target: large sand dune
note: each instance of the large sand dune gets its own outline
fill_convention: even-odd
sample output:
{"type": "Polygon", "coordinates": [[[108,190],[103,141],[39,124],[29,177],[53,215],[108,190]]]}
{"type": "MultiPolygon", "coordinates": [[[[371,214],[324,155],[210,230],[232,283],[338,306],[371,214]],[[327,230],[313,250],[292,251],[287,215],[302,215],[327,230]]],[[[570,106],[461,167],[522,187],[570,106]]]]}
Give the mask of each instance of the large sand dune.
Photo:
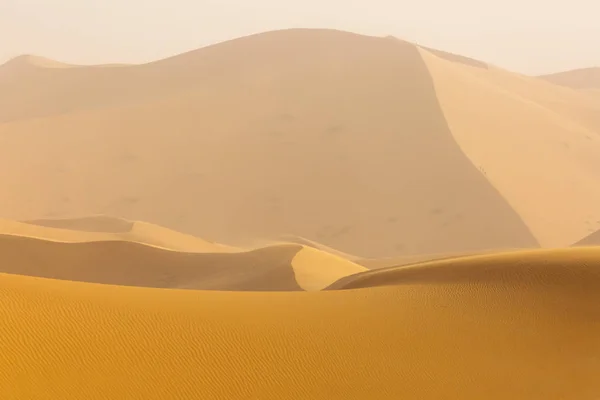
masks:
{"type": "Polygon", "coordinates": [[[12,399],[198,398],[323,399],[457,398],[466,399],[594,399],[600,390],[598,378],[600,351],[600,249],[544,251],[498,256],[483,256],[376,272],[342,285],[361,289],[298,293],[255,293],[170,290],[111,286],[0,274],[0,334],[0,397],[12,399]]]}
{"type": "Polygon", "coordinates": [[[527,225],[543,247],[567,246],[600,227],[600,211],[597,206],[600,200],[600,104],[587,95],[534,78],[529,78],[496,68],[482,69],[459,63],[452,63],[422,49],[423,56],[431,72],[438,97],[453,136],[469,159],[482,170],[490,183],[499,191],[527,225]]]}
{"type": "Polygon", "coordinates": [[[288,232],[358,256],[373,257],[536,246],[538,241],[520,217],[474,162],[464,155],[448,127],[430,73],[417,46],[400,40],[362,36],[343,32],[320,30],[287,30],[245,37],[146,65],[109,68],[40,69],[35,76],[15,77],[0,90],[0,178],[1,186],[0,209],[6,218],[29,219],[66,215],[107,214],[148,221],[219,242],[234,244],[257,238],[276,238],[288,232]]]}

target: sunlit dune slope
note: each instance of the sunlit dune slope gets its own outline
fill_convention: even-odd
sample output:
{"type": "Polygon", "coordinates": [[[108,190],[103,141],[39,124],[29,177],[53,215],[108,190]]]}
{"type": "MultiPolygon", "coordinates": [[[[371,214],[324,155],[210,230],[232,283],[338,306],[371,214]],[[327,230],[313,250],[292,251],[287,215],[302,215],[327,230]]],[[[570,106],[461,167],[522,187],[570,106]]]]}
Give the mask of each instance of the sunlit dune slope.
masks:
{"type": "Polygon", "coordinates": [[[292,260],[291,264],[293,268],[296,281],[301,288],[308,291],[319,290],[323,289],[340,279],[347,276],[367,271],[367,268],[363,267],[337,255],[318,250],[309,246],[303,246],[302,250],[297,253],[292,260]]]}
{"type": "Polygon", "coordinates": [[[600,67],[579,69],[541,76],[541,78],[556,84],[569,87],[576,89],[600,89],[600,67]]]}
{"type": "Polygon", "coordinates": [[[579,249],[572,251],[526,253],[419,267],[414,267],[415,272],[387,271],[373,275],[383,277],[358,284],[364,289],[300,293],[256,293],[168,290],[97,285],[0,274],[0,334],[0,397],[12,399],[154,399],[177,398],[229,399],[255,398],[266,399],[437,399],[441,398],[551,400],[566,399],[594,399],[600,390],[600,299],[599,250],[579,249]]]}
{"type": "Polygon", "coordinates": [[[171,251],[128,241],[60,242],[16,235],[1,234],[0,239],[0,272],[86,282],[164,288],[267,291],[271,290],[320,290],[347,275],[362,272],[366,269],[349,261],[312,248],[295,245],[276,245],[244,252],[228,253],[191,253],[171,251]]]}
{"type": "Polygon", "coordinates": [[[234,252],[240,249],[208,241],[151,224],[137,221],[130,221],[109,217],[98,216],[69,219],[38,220],[25,222],[20,222],[9,220],[0,220],[0,234],[9,234],[61,242],[69,242],[73,243],[95,241],[129,241],[166,249],[193,252],[234,252]]]}
{"type": "Polygon", "coordinates": [[[221,243],[235,244],[258,238],[275,238],[287,232],[360,257],[375,257],[537,246],[537,242],[519,216],[457,145],[442,113],[429,71],[417,47],[401,40],[362,36],[338,31],[298,29],[265,33],[234,40],[145,65],[110,69],[79,68],[58,73],[13,80],[0,92],[0,148],[0,207],[5,217],[20,220],[52,216],[102,214],[119,215],[132,220],[144,220],[221,243]]]}
{"type": "Polygon", "coordinates": [[[536,78],[527,77],[492,67],[485,69],[449,61],[422,49],[421,53],[431,73],[438,98],[453,136],[465,155],[480,169],[487,179],[503,196],[522,219],[543,247],[565,247],[600,227],[600,159],[600,104],[589,95],[555,85],[536,78]]]}

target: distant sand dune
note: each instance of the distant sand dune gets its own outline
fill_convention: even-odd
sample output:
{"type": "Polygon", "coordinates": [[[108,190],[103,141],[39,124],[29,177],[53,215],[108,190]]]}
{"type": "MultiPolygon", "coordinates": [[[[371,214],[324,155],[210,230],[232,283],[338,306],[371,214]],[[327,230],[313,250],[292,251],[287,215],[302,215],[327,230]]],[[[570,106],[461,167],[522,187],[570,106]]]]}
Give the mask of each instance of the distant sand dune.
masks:
{"type": "Polygon", "coordinates": [[[5,220],[0,220],[0,234],[9,234],[60,242],[74,243],[94,241],[129,241],[170,250],[177,250],[191,252],[234,252],[242,250],[233,247],[207,241],[202,239],[148,223],[101,216],[67,219],[35,220],[24,222],[5,220]]]}
{"type": "Polygon", "coordinates": [[[131,220],[144,220],[215,241],[234,245],[258,238],[276,238],[288,232],[346,253],[369,258],[474,251],[492,248],[536,247],[539,243],[526,224],[475,163],[461,150],[448,126],[430,72],[417,46],[406,42],[336,31],[292,29],[249,36],[140,66],[101,70],[82,68],[12,80],[0,93],[0,148],[0,208],[5,218],[27,220],[50,216],[102,214],[119,215],[131,220]]]}
{"type": "Polygon", "coordinates": [[[39,227],[28,229],[28,225],[4,221],[0,226],[0,248],[2,256],[1,272],[85,282],[147,287],[227,290],[320,290],[344,276],[365,271],[365,268],[342,258],[308,247],[292,244],[275,245],[248,251],[225,249],[179,233],[148,225],[154,231],[149,235],[137,235],[138,240],[119,240],[122,236],[39,227]],[[170,247],[152,246],[152,242],[170,242],[170,247]],[[189,247],[193,253],[180,251],[189,247]],[[164,238],[165,231],[172,237],[164,238]],[[162,235],[156,235],[157,228],[162,235]]]}
{"type": "Polygon", "coordinates": [[[568,71],[552,74],[540,76],[543,79],[556,84],[569,87],[576,89],[600,89],[600,67],[594,67],[592,68],[587,68],[568,71]]]}
{"type": "Polygon", "coordinates": [[[600,246],[600,230],[596,230],[598,231],[593,232],[589,235],[585,237],[573,244],[573,246],[600,246]]]}
{"type": "Polygon", "coordinates": [[[225,254],[221,253],[187,253],[167,251],[142,245],[138,243],[117,241],[64,243],[14,236],[0,235],[0,244],[3,261],[0,267],[0,272],[11,273],[75,281],[145,287],[225,290],[301,290],[295,279],[292,266],[292,259],[303,247],[294,245],[273,247],[242,253],[225,254]]]}
{"type": "Polygon", "coordinates": [[[432,399],[449,398],[472,399],[593,399],[600,390],[598,377],[600,353],[600,249],[581,249],[516,253],[512,255],[486,256],[369,273],[347,284],[362,289],[301,293],[256,293],[168,290],[100,285],[0,274],[0,333],[0,398],[104,399],[109,398],[163,399],[168,398],[238,399],[250,397],[264,399],[386,399],[393,398],[432,399]]]}
{"type": "Polygon", "coordinates": [[[89,216],[77,218],[61,218],[43,219],[24,221],[25,223],[56,228],[92,232],[121,233],[131,232],[134,227],[134,222],[119,218],[100,215],[95,216],[89,216]]]}
{"type": "Polygon", "coordinates": [[[2,65],[0,65],[0,69],[18,71],[23,69],[32,68],[51,68],[49,69],[58,68],[56,69],[78,67],[70,64],[63,63],[43,57],[31,55],[23,55],[12,59],[2,65]]]}
{"type": "Polygon", "coordinates": [[[496,68],[485,70],[447,61],[423,50],[422,54],[431,72],[438,97],[453,136],[462,150],[474,165],[478,166],[487,179],[503,196],[525,223],[543,247],[560,247],[567,246],[588,234],[592,229],[600,227],[600,211],[597,206],[600,199],[600,105],[584,94],[554,85],[539,79],[526,77],[496,68]]]}

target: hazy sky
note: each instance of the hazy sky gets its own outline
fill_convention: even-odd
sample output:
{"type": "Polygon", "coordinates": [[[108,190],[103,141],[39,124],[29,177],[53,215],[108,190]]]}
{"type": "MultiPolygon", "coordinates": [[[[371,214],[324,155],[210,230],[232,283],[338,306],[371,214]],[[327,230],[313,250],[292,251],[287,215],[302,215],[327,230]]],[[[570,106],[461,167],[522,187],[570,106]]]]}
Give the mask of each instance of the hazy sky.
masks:
{"type": "Polygon", "coordinates": [[[231,38],[269,30],[294,27],[316,27],[333,28],[375,35],[392,35],[428,46],[476,58],[520,72],[533,74],[600,65],[600,3],[596,0],[543,1],[539,0],[497,0],[493,3],[482,0],[255,0],[0,0],[0,63],[21,54],[40,55],[66,62],[87,64],[121,62],[135,63],[151,61],[231,38]]]}

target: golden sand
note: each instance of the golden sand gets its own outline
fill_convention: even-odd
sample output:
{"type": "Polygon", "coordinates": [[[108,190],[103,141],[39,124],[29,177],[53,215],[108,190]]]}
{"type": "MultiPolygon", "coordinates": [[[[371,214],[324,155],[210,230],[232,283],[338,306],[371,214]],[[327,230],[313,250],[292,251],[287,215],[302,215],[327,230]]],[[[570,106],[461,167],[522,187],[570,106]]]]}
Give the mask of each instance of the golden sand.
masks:
{"type": "Polygon", "coordinates": [[[106,399],[222,398],[375,399],[403,398],[426,399],[453,398],[470,399],[593,399],[600,390],[600,341],[600,250],[591,248],[474,257],[393,270],[381,270],[350,282],[361,289],[304,293],[255,293],[192,291],[120,287],[0,274],[0,334],[0,397],[12,399],[106,399]]]}

